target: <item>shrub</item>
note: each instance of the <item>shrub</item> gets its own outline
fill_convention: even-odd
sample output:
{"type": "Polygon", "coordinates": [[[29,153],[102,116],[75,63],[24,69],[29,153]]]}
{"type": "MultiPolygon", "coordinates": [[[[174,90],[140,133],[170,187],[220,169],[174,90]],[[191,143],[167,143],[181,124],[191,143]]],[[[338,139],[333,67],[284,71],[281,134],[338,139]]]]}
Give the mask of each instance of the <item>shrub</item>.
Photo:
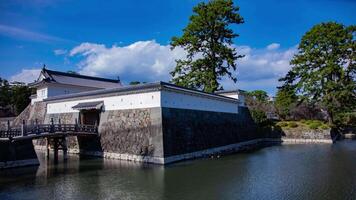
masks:
{"type": "Polygon", "coordinates": [[[304,119],[303,119],[299,121],[304,124],[308,121],[304,119]]]}
{"type": "Polygon", "coordinates": [[[312,120],[305,120],[304,124],[308,125],[312,123],[312,120]]]}
{"type": "Polygon", "coordinates": [[[318,123],[312,122],[307,126],[311,129],[316,129],[321,125],[318,123]]]}
{"type": "Polygon", "coordinates": [[[251,110],[251,115],[255,122],[256,123],[260,125],[266,122],[267,121],[267,117],[265,113],[266,112],[264,112],[260,110],[251,110]]]}
{"type": "Polygon", "coordinates": [[[278,122],[277,125],[281,127],[287,127],[288,125],[288,123],[286,122],[278,122]]]}
{"type": "Polygon", "coordinates": [[[289,122],[288,126],[291,128],[295,128],[299,126],[298,125],[296,122],[289,122]]]}
{"type": "Polygon", "coordinates": [[[321,125],[320,128],[324,130],[329,129],[329,126],[325,124],[321,125]]]}

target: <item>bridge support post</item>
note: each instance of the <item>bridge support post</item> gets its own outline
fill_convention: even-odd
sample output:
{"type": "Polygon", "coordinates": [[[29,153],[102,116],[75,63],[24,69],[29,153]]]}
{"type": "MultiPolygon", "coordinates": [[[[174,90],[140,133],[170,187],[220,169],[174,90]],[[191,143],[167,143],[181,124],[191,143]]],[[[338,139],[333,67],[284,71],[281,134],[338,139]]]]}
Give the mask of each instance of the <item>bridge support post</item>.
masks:
{"type": "Polygon", "coordinates": [[[53,140],[54,154],[54,162],[57,163],[58,161],[58,147],[59,145],[58,138],[54,138],[53,140]]]}
{"type": "Polygon", "coordinates": [[[46,138],[46,155],[47,159],[49,159],[50,153],[50,138],[46,138]]]}

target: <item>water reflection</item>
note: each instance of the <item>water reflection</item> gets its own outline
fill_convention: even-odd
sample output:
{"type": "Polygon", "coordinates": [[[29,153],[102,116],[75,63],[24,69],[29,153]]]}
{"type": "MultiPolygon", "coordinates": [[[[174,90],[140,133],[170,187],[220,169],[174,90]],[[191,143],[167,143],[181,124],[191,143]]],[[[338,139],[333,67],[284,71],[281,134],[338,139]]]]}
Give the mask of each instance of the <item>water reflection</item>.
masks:
{"type": "Polygon", "coordinates": [[[334,145],[303,145],[275,146],[248,153],[237,154],[223,157],[219,159],[205,159],[178,163],[164,167],[163,166],[113,160],[106,160],[86,157],[70,156],[67,162],[60,161],[56,166],[52,160],[46,160],[44,153],[39,153],[41,167],[29,167],[0,171],[0,199],[356,199],[356,142],[347,142],[334,145]]]}

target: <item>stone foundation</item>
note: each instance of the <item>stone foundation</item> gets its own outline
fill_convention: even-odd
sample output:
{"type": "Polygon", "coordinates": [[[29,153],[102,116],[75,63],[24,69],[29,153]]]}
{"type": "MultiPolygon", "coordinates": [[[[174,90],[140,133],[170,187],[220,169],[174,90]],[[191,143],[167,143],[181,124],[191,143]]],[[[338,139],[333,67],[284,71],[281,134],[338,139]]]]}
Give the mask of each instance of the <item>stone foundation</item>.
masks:
{"type": "Polygon", "coordinates": [[[8,140],[1,140],[0,143],[0,169],[5,168],[19,167],[33,165],[39,165],[39,162],[31,140],[12,141],[8,140]]]}

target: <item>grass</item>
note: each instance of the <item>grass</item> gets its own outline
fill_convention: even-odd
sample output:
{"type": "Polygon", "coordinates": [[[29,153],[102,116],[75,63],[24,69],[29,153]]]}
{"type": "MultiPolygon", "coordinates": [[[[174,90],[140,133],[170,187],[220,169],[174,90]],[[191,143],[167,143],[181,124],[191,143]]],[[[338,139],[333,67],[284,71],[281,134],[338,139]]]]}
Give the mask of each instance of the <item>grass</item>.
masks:
{"type": "Polygon", "coordinates": [[[299,127],[302,128],[312,129],[314,130],[319,129],[324,130],[329,129],[329,126],[325,123],[319,120],[302,120],[298,121],[282,121],[277,123],[276,125],[282,127],[287,128],[291,128],[291,129],[299,127]]]}

